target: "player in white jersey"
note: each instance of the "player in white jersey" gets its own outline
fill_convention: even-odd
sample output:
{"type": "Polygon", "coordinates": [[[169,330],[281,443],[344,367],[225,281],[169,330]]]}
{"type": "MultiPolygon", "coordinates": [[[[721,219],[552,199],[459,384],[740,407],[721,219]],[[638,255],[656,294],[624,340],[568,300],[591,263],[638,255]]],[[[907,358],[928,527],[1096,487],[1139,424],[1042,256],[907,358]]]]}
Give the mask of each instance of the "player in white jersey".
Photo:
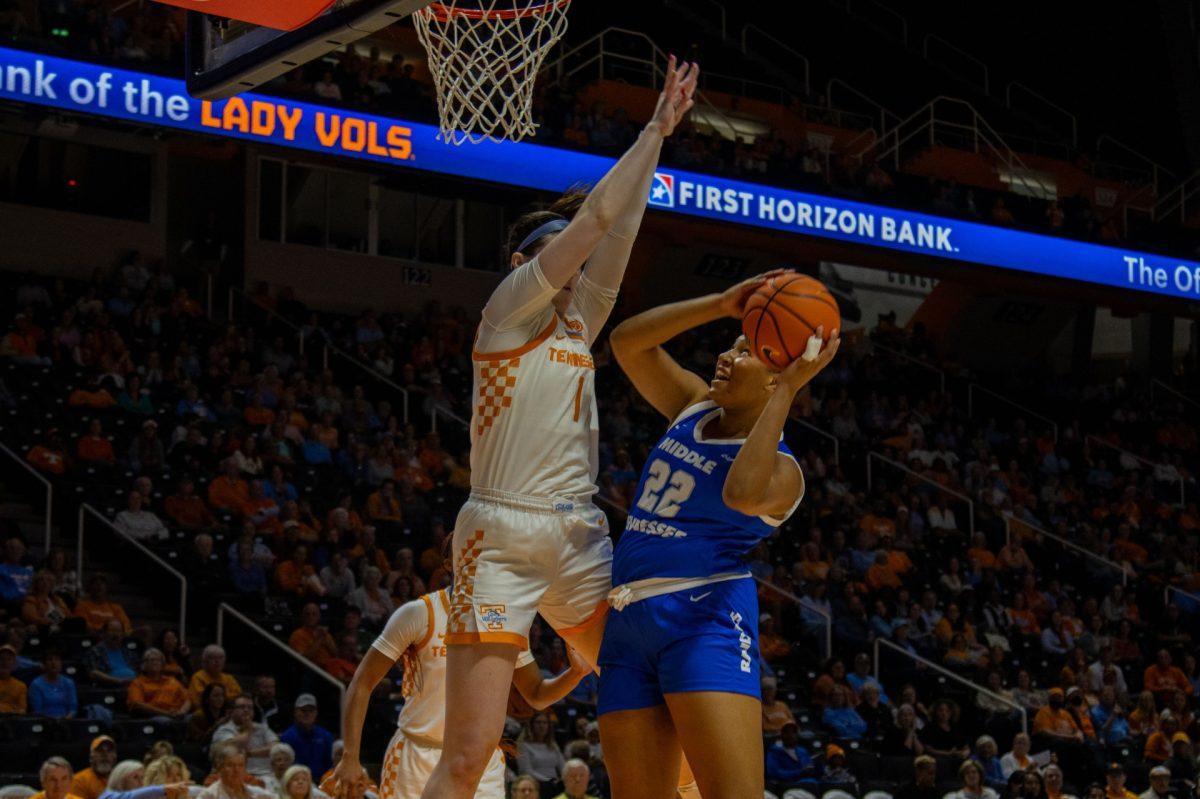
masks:
{"type": "Polygon", "coordinates": [[[454,531],[455,573],[447,633],[446,726],[455,732],[445,740],[442,756],[422,795],[426,799],[470,799],[486,768],[504,724],[508,687],[535,614],[539,614],[594,667],[610,591],[612,547],[602,512],[592,504],[597,467],[597,418],[593,387],[594,366],[589,349],[611,311],[643,215],[662,145],[692,105],[698,71],[691,65],[677,66],[672,56],[654,115],[633,145],[589,193],[572,217],[543,212],[519,218],[510,232],[511,271],[486,303],[474,349],[475,394],[471,433],[472,496],[461,510],[454,531]]]}
{"type": "MultiPolygon", "coordinates": [[[[405,604],[395,611],[360,664],[351,683],[343,711],[344,752],[335,776],[343,773],[343,764],[362,773],[359,764],[362,725],[373,690],[398,660],[404,668],[402,691],[405,700],[398,719],[397,730],[386,751],[379,786],[381,799],[418,799],[441,754],[445,735],[445,710],[447,646],[445,642],[450,604],[449,590],[442,589],[405,604]]],[[[512,682],[530,705],[539,711],[566,696],[591,669],[591,665],[569,648],[571,667],[554,678],[544,679],[531,653],[524,648],[517,659],[512,682]]],[[[497,746],[498,738],[474,796],[478,799],[505,799],[505,759],[497,746]]]]}

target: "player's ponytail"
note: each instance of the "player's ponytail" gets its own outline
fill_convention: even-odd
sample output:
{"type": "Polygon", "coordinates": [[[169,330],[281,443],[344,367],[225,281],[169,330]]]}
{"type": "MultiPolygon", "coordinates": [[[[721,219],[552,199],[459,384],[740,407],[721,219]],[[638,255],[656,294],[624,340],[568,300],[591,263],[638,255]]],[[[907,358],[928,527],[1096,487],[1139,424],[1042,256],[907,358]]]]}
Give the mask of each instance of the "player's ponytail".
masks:
{"type": "Polygon", "coordinates": [[[586,185],[577,185],[572,187],[545,210],[533,211],[522,215],[509,227],[503,255],[504,261],[508,262],[514,252],[519,252],[531,256],[536,254],[545,245],[548,234],[537,238],[521,247],[531,234],[535,233],[541,226],[559,219],[571,220],[586,200],[591,187],[586,185]]]}

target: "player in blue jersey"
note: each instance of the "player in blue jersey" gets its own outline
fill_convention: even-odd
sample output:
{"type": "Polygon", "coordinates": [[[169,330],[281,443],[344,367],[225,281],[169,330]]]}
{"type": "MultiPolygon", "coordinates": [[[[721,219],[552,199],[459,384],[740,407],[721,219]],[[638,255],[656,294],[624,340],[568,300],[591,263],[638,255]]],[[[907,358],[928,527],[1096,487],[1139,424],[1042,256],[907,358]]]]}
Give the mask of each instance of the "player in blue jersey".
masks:
{"type": "Polygon", "coordinates": [[[710,383],[681,367],[661,346],[686,330],[726,317],[740,318],[746,298],[773,273],[740,283],[726,292],[661,306],[628,319],[610,337],[614,355],[641,395],[672,422],[655,449],[649,454],[628,520],[614,556],[612,606],[601,648],[600,728],[614,799],[667,799],[675,794],[680,749],[691,765],[703,799],[745,799],[763,795],[764,786],[756,591],[743,557],[794,511],[805,492],[801,469],[781,437],[795,394],[829,363],[840,345],[836,330],[822,349],[821,331],[809,341],[803,357],[779,372],[755,357],[743,335],[719,357],[710,383]]]}

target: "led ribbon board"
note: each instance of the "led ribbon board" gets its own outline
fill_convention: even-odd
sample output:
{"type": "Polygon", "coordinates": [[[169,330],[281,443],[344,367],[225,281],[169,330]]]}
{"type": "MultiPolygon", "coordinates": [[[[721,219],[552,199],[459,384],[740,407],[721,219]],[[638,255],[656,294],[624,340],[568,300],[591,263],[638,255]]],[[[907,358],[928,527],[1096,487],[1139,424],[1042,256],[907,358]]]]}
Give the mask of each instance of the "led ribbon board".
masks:
{"type": "MultiPolygon", "coordinates": [[[[597,181],[615,162],[611,158],[528,143],[493,142],[457,147],[436,141],[437,127],[311,103],[246,94],[215,102],[195,100],[186,94],[183,80],[0,47],[0,98],[198,133],[221,136],[472,179],[548,191],[561,191],[576,183],[597,181]]],[[[649,198],[650,207],[668,212],[930,256],[1190,300],[1200,300],[1200,263],[1159,255],[1077,241],[678,170],[656,172],[649,198]]]]}

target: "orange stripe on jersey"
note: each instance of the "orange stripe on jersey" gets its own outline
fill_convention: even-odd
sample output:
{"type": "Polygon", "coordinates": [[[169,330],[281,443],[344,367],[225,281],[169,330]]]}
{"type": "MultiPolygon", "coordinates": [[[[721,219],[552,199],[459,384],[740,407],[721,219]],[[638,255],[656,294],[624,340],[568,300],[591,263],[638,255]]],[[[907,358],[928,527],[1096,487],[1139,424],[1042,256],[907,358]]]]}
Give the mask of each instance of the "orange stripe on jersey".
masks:
{"type": "Polygon", "coordinates": [[[439,598],[444,610],[448,613],[450,609],[450,603],[447,589],[443,588],[436,592],[439,598]]]}
{"type": "Polygon", "coordinates": [[[463,632],[448,634],[445,640],[448,645],[472,644],[477,643],[495,643],[510,644],[523,650],[529,645],[526,637],[516,633],[506,632],[496,632],[486,631],[484,632],[463,632]]]}
{"type": "Polygon", "coordinates": [[[422,649],[432,638],[436,624],[435,614],[433,604],[429,595],[424,595],[420,598],[426,606],[427,614],[427,630],[425,634],[414,646],[417,650],[422,649]]]}
{"type": "Polygon", "coordinates": [[[510,359],[518,357],[532,350],[549,338],[558,325],[558,318],[556,315],[544,330],[539,333],[535,338],[523,346],[507,351],[485,353],[472,349],[472,359],[478,361],[493,361],[510,359]]]}

